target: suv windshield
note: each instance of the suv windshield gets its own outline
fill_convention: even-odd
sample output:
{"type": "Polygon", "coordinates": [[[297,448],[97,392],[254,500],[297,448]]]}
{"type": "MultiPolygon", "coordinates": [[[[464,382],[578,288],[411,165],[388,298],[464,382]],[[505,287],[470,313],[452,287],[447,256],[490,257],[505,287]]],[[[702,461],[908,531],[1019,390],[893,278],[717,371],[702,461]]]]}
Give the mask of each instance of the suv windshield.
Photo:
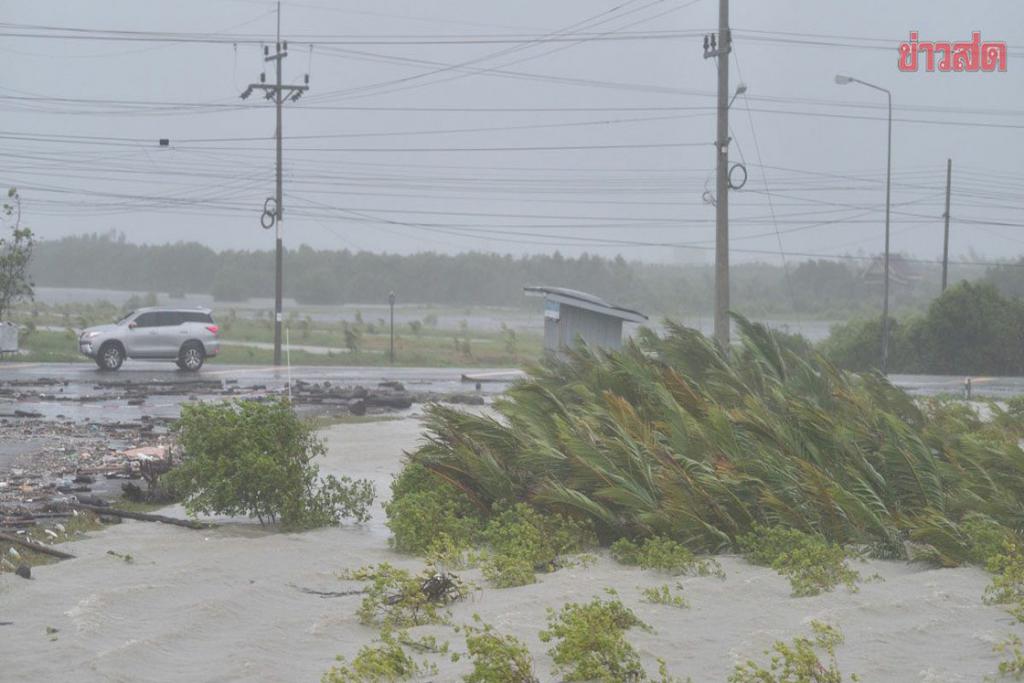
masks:
{"type": "Polygon", "coordinates": [[[131,311],[115,321],[115,325],[121,325],[125,323],[134,313],[134,311],[131,311]]]}

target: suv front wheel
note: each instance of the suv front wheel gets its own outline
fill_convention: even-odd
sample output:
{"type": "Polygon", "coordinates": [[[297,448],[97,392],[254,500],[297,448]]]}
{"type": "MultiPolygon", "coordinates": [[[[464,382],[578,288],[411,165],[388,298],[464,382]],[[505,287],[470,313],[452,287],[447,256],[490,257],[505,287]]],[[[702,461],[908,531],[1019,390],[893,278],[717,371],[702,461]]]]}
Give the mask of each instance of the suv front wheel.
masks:
{"type": "Polygon", "coordinates": [[[118,342],[106,342],[100,349],[95,359],[97,364],[101,370],[114,371],[118,370],[124,362],[124,351],[118,342]]]}
{"type": "Polygon", "coordinates": [[[188,342],[181,347],[177,363],[178,367],[184,370],[194,372],[199,370],[205,362],[205,351],[202,345],[197,342],[188,342]]]}

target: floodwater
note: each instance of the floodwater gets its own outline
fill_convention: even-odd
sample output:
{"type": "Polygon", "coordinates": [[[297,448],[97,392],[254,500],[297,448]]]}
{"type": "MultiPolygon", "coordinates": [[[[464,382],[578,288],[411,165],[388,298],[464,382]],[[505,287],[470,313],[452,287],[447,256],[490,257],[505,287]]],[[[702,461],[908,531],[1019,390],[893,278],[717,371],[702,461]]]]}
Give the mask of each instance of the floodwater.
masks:
{"type": "MultiPolygon", "coordinates": [[[[0,681],[149,682],[178,681],[317,681],[339,653],[350,657],[377,635],[354,616],[361,597],[323,598],[301,590],[340,591],[358,587],[335,577],[338,570],[384,561],[418,571],[421,562],[389,551],[383,514],[378,501],[371,523],[296,534],[280,533],[235,519],[206,532],[129,520],[62,547],[78,559],[35,569],[33,581],[0,574],[0,622],[14,622],[0,628],[0,681]],[[132,555],[129,565],[106,551],[132,555]]],[[[728,578],[684,578],[682,592],[692,607],[684,609],[639,603],[640,589],[675,582],[662,574],[625,568],[602,556],[594,566],[569,568],[541,577],[537,584],[505,590],[484,589],[453,608],[453,622],[466,624],[476,612],[501,631],[515,634],[531,649],[541,681],[557,681],[537,633],[545,624],[545,608],[603,595],[611,587],[655,630],[628,634],[652,674],[657,656],[666,659],[670,673],[700,683],[725,681],[735,662],[752,657],[764,662],[762,651],[773,641],[808,634],[812,618],[839,626],[847,640],[837,651],[841,668],[870,682],[971,683],[995,672],[999,661],[991,646],[1013,632],[1012,619],[1002,610],[980,602],[988,577],[978,569],[933,569],[892,562],[870,562],[856,567],[865,577],[877,572],[884,580],[865,583],[857,594],[843,590],[814,598],[790,598],[788,583],[768,569],[751,566],[734,557],[721,558],[728,578]]],[[[325,473],[373,478],[382,498],[405,452],[421,440],[419,421],[412,419],[334,426],[325,432],[329,451],[320,465],[325,473]]],[[[435,657],[440,673],[426,680],[456,682],[468,669],[466,663],[435,657]]],[[[465,643],[448,626],[414,628],[413,635],[433,633],[462,651],[465,643]]],[[[483,585],[475,571],[463,575],[483,585]]]]}
{"type": "Polygon", "coordinates": [[[500,372],[504,369],[468,368],[411,368],[322,366],[282,368],[270,366],[241,366],[210,363],[198,373],[189,373],[178,370],[173,363],[127,361],[121,370],[115,373],[100,371],[93,363],[0,363],[0,384],[9,381],[21,383],[58,379],[68,384],[55,386],[26,387],[18,399],[0,397],[0,415],[17,409],[40,413],[46,419],[89,420],[93,422],[137,421],[143,416],[177,418],[182,404],[207,393],[189,385],[196,382],[216,384],[222,381],[237,391],[231,396],[214,393],[207,397],[216,400],[259,396],[270,390],[284,391],[290,382],[331,383],[338,386],[361,385],[372,389],[380,382],[399,381],[413,394],[434,394],[477,393],[489,398],[504,391],[509,385],[503,382],[483,383],[478,391],[473,383],[462,382],[463,373],[500,372]],[[139,405],[129,405],[124,396],[124,383],[129,383],[142,392],[149,386],[155,391],[139,405]],[[168,393],[178,384],[182,385],[182,394],[168,393]],[[79,397],[86,397],[86,401],[75,401],[79,397]]]}

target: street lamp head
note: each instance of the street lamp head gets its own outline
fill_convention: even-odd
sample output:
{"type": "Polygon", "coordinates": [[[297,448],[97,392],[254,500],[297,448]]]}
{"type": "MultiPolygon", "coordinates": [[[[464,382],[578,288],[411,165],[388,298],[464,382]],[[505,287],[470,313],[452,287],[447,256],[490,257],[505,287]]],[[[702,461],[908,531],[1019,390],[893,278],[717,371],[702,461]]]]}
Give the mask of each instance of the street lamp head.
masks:
{"type": "Polygon", "coordinates": [[[392,305],[395,303],[396,296],[394,291],[391,291],[388,296],[389,303],[392,305]]]}
{"type": "Polygon", "coordinates": [[[728,103],[727,107],[730,108],[737,97],[743,94],[748,90],[746,84],[741,82],[737,86],[735,91],[733,95],[730,99],[728,103]]]}
{"type": "Polygon", "coordinates": [[[836,84],[841,85],[845,85],[853,82],[854,78],[848,76],[837,74],[834,79],[836,84]]]}

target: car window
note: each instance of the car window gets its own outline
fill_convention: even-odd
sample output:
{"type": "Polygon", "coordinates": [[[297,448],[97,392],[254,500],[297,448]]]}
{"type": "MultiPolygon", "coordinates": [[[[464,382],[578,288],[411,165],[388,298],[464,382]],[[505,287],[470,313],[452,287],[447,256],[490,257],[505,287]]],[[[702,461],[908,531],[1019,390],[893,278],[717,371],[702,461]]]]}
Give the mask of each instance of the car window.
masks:
{"type": "Polygon", "coordinates": [[[183,318],[183,314],[177,312],[163,311],[157,314],[157,324],[162,327],[171,326],[177,326],[184,322],[183,318]]]}
{"type": "Polygon", "coordinates": [[[182,317],[184,322],[192,322],[209,324],[213,322],[211,315],[203,312],[183,312],[180,314],[182,317]]]}
{"type": "Polygon", "coordinates": [[[154,312],[140,314],[134,321],[137,327],[151,327],[159,325],[158,318],[158,314],[154,312]]]}

